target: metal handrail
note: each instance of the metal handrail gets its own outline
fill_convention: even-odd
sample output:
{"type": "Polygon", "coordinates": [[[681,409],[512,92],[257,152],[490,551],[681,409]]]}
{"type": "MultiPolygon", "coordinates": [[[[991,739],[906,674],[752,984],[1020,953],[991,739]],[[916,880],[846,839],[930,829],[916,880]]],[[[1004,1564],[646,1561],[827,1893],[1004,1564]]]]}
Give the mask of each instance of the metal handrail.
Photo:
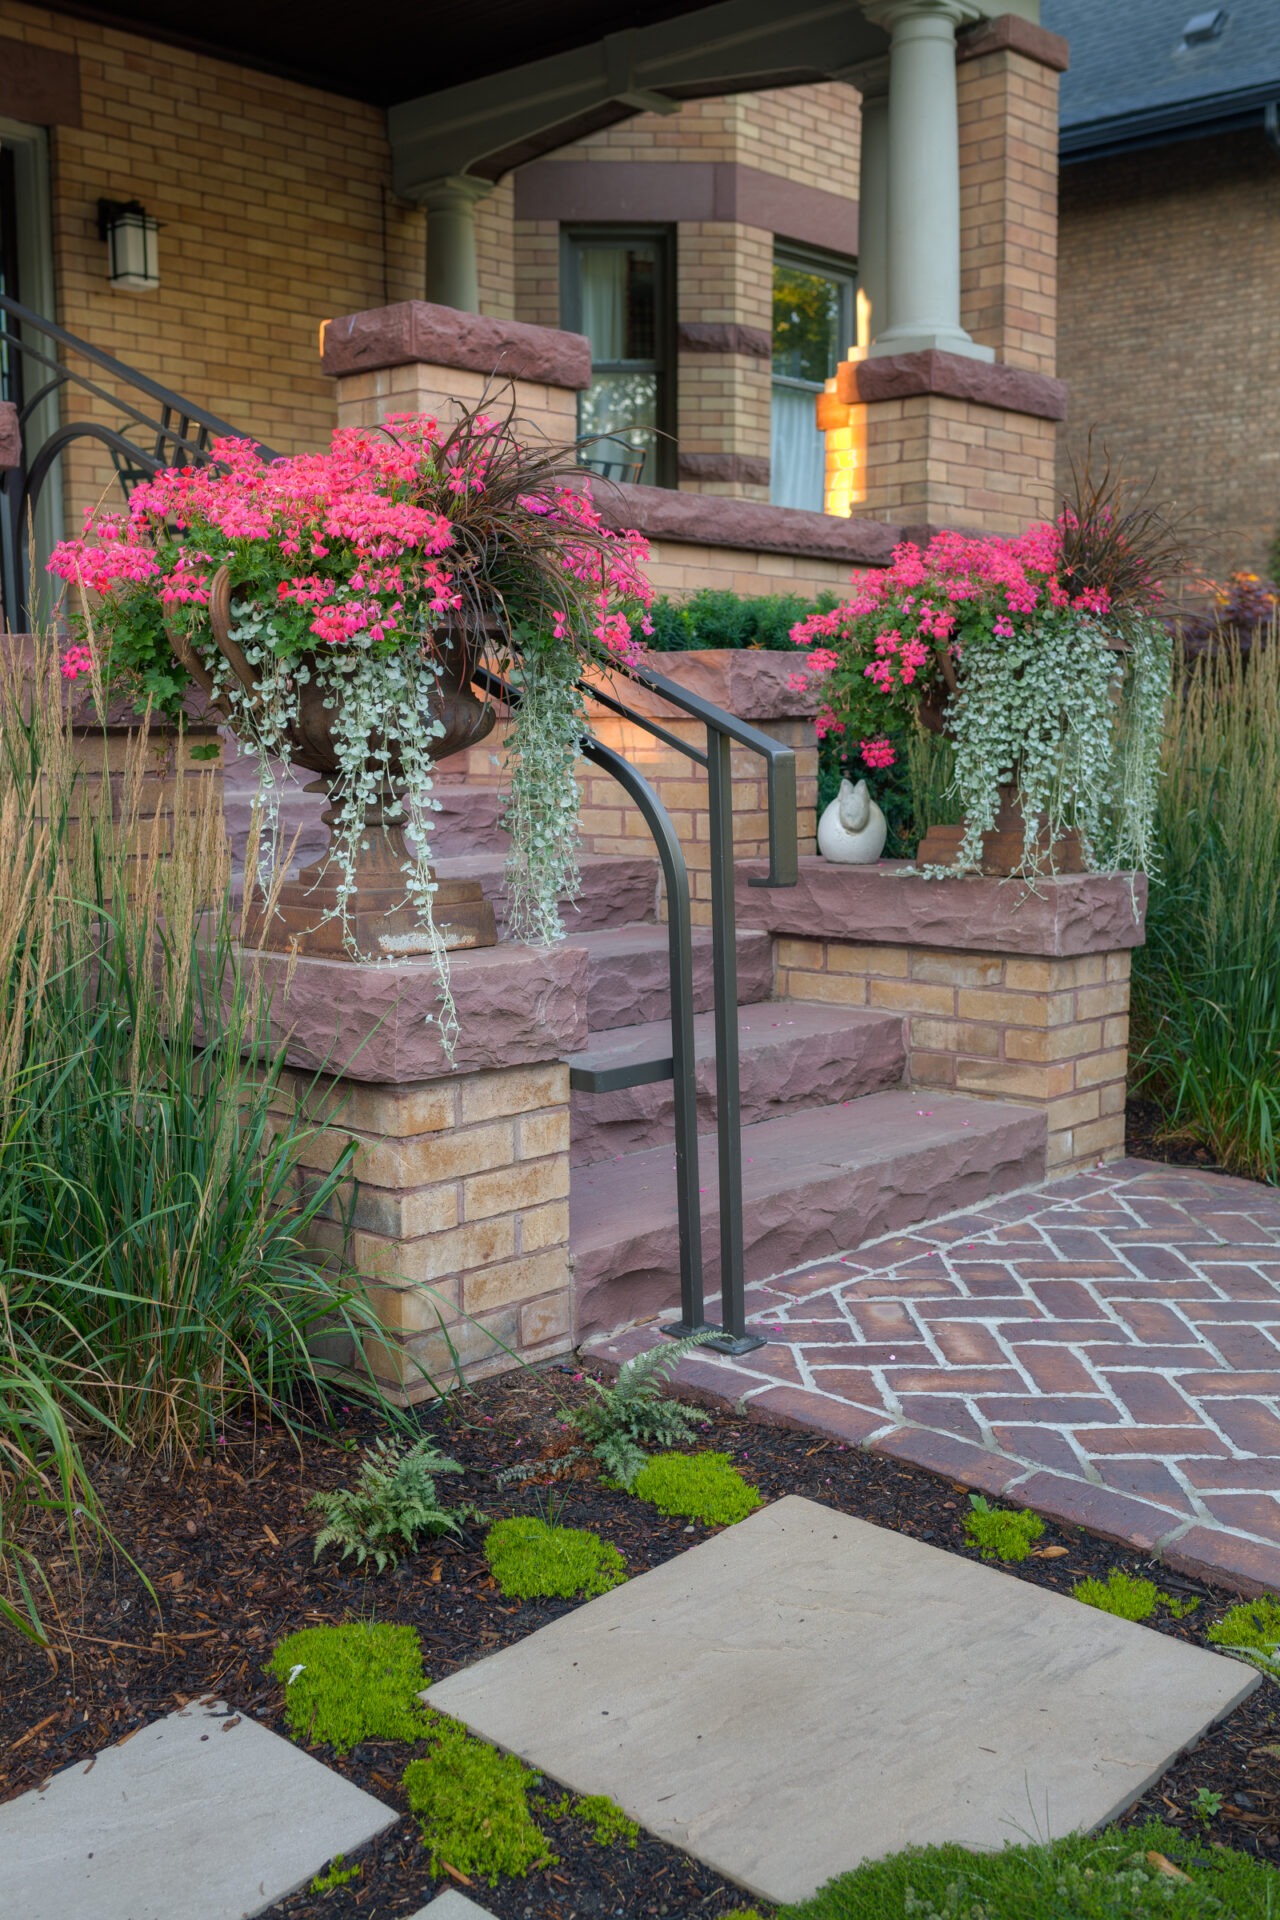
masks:
{"type": "Polygon", "coordinates": [[[4,613],[12,630],[20,630],[28,621],[29,542],[46,484],[62,453],[76,440],[91,439],[108,448],[125,499],[138,481],[174,464],[204,465],[212,460],[212,441],[225,437],[253,438],[266,459],[275,457],[271,449],[204,408],[189,401],[7,295],[0,295],[0,346],[12,359],[13,385],[23,443],[23,464],[0,475],[0,495],[3,499],[3,564],[0,582],[4,613]],[[56,419],[64,392],[82,396],[107,408],[113,418],[56,419]],[[28,443],[41,412],[55,416],[34,448],[28,443]],[[95,378],[67,363],[73,354],[104,378],[95,378]]]}
{"type": "MultiPolygon", "coordinates": [[[[746,1330],[742,1188],[741,1107],[736,962],[731,753],[735,742],[766,760],[769,851],[769,872],[748,882],[756,886],[793,886],[798,878],[795,752],[645,665],[627,666],[626,674],[706,726],[705,752],[605,690],[580,680],[581,693],[707,769],[709,794],[721,1290],[721,1322],[709,1344],[729,1353],[745,1353],[766,1343],[746,1330]]],[[[608,1072],[609,1089],[671,1078],[675,1095],[675,1143],[681,1278],[681,1317],[661,1329],[676,1338],[708,1329],[704,1308],[692,989],[692,918],[687,868],[675,828],[657,792],[635,767],[587,731],[582,740],[583,756],[610,774],[634,798],[656,843],[667,893],[672,1039],[671,1058],[645,1061],[608,1072]]],[[[482,689],[516,707],[521,691],[485,668],[473,676],[482,689]]],[[[600,1075],[571,1071],[571,1085],[585,1091],[604,1090],[600,1075]]]]}

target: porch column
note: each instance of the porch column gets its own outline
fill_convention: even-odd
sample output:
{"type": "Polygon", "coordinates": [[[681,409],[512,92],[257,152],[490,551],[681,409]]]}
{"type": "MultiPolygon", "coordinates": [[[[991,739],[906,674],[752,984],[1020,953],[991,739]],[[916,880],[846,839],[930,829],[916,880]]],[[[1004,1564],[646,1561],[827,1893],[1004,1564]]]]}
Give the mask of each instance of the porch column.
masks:
{"type": "Polygon", "coordinates": [[[891,32],[888,126],[887,212],[888,216],[887,327],[877,324],[870,355],[894,355],[932,349],[989,360],[993,350],[976,344],[960,324],[960,209],[955,35],[957,27],[980,17],[975,0],[866,0],[864,11],[891,32]]]}
{"type": "Polygon", "coordinates": [[[888,256],[889,104],[887,92],[873,95],[863,94],[861,116],[858,283],[869,307],[869,340],[888,327],[888,256]]]}
{"type": "Polygon", "coordinates": [[[476,313],[479,307],[475,213],[475,204],[492,190],[492,183],[467,175],[454,175],[428,182],[414,195],[427,210],[427,236],[425,292],[427,302],[476,313]]]}

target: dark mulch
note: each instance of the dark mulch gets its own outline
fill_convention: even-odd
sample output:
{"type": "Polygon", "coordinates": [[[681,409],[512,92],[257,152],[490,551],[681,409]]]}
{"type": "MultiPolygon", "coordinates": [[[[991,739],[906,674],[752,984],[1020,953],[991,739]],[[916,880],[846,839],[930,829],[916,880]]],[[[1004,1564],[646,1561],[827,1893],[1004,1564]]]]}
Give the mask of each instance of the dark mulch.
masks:
{"type": "MultiPolygon", "coordinates": [[[[573,1602],[506,1602],[488,1575],[476,1526],[461,1543],[428,1543],[394,1572],[368,1579],[330,1555],[313,1565],[308,1492],[344,1483],[373,1421],[353,1408],[341,1433],[308,1439],[300,1456],[285,1433],[230,1430],[211,1455],[173,1476],[105,1463],[99,1477],[111,1525],[157,1588],[159,1613],[123,1559],[91,1569],[77,1601],[67,1565],[59,1568],[67,1639],[56,1660],[11,1641],[0,1645],[0,1798],[18,1793],[196,1696],[212,1693],[282,1731],[280,1688],[261,1671],[276,1641],[301,1625],[369,1616],[411,1623],[422,1637],[427,1674],[437,1678],[569,1611],[573,1602]]],[[[468,1471],[445,1485],[449,1496],[480,1504],[494,1517],[555,1502],[565,1523],[592,1526],[619,1547],[632,1574],[661,1563],[706,1537],[581,1473],[551,1492],[537,1483],[496,1489],[493,1470],[564,1447],[561,1407],[584,1391],[567,1368],[542,1376],[522,1372],[486,1383],[421,1417],[468,1471]]],[[[801,1494],[953,1551],[964,1552],[965,1492],[931,1474],[790,1428],[758,1426],[724,1415],[714,1418],[707,1439],[732,1454],[766,1495],[801,1494]]],[[[596,1920],[603,1916],[722,1916],[743,1903],[743,1895],[682,1853],[643,1835],[637,1849],[595,1846],[572,1820],[553,1829],[559,1865],[524,1880],[468,1890],[505,1920],[596,1920]]],[[[1223,1796],[1211,1836],[1280,1863],[1280,1694],[1268,1683],[1170,1771],[1132,1811],[1188,1826],[1200,1787],[1223,1796]]],[[[389,1920],[416,1912],[434,1891],[416,1829],[407,1817],[362,1855],[359,1880],[322,1898],[305,1891],[272,1909],[273,1920],[389,1920]]],[[[1139,1572],[1138,1558],[1078,1530],[1049,1526],[1040,1547],[1051,1551],[1010,1571],[1059,1592],[1118,1563],[1139,1572]]],[[[369,1743],[345,1759],[321,1756],[359,1784],[405,1811],[398,1781],[409,1752],[402,1746],[369,1743]]],[[[1190,1619],[1157,1627],[1193,1642],[1234,1597],[1171,1573],[1156,1573],[1162,1587],[1202,1598],[1190,1619]]]]}
{"type": "Polygon", "coordinates": [[[1166,1133],[1167,1119],[1161,1107],[1154,1102],[1131,1097],[1126,1104],[1125,1150],[1128,1156],[1207,1171],[1226,1172],[1208,1147],[1184,1136],[1170,1136],[1166,1133]]]}

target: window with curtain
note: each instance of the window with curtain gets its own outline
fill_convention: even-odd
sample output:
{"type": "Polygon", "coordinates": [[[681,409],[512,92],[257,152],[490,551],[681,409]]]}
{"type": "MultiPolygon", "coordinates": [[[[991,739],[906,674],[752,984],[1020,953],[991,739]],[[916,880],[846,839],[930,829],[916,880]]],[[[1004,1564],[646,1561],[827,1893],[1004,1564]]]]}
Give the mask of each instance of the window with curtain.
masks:
{"type": "Polygon", "coordinates": [[[815,398],[853,345],[855,278],[854,265],[779,247],[775,249],[773,280],[771,444],[771,501],[777,505],[822,512],[824,505],[825,446],[815,418],[815,398]]]}
{"type": "Polygon", "coordinates": [[[584,463],[614,479],[674,485],[673,402],[670,346],[674,331],[669,231],[660,228],[566,229],[562,265],[562,317],[567,328],[585,334],[592,345],[592,384],[578,402],[578,432],[593,443],[584,451],[584,463]]]}

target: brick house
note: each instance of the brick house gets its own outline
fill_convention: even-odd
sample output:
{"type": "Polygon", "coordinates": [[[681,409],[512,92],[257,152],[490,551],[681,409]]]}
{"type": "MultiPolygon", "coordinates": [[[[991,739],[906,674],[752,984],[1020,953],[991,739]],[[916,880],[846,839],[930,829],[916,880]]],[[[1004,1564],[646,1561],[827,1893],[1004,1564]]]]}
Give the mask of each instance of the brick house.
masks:
{"type": "Polygon", "coordinates": [[[1105,0],[1045,0],[1044,21],[1071,40],[1071,67],[1062,88],[1060,232],[1060,369],[1072,392],[1072,445],[1091,423],[1136,473],[1150,473],[1190,520],[1194,559],[1217,577],[1238,566],[1263,572],[1280,525],[1280,373],[1275,316],[1280,293],[1280,12],[1270,0],[1231,0],[1224,6],[1201,7],[1198,0],[1133,0],[1121,10],[1105,0]]]}
{"type": "MultiPolygon", "coordinates": [[[[1053,495],[1053,436],[1065,399],[1055,380],[1055,94],[1066,48],[1035,24],[1036,0],[999,10],[978,0],[881,0],[815,7],[802,30],[754,0],[696,9],[650,4],[630,35],[591,42],[574,9],[487,37],[481,20],[432,27],[430,48],[396,7],[380,7],[357,52],[320,22],[302,46],[283,20],[233,6],[195,36],[178,6],[52,8],[0,0],[0,273],[4,289],[102,351],[284,452],[321,441],[335,420],[333,374],[354,369],[350,351],[317,352],[322,322],[421,299],[493,321],[470,360],[512,367],[511,322],[589,335],[589,377],[556,412],[559,426],[598,433],[597,465],[638,487],[631,517],[676,547],[669,584],[830,585],[887,550],[881,528],[953,520],[1004,528],[1048,509],[1053,495]],[[110,280],[106,221],[133,206],[148,226],[158,285],[110,280]]],[[[64,509],[72,518],[116,484],[110,457],[93,439],[75,439],[63,453],[64,509]]],[[[459,366],[444,365],[441,390],[458,389],[459,366]]],[[[89,417],[103,419],[106,402],[80,395],[89,417]]]]}

